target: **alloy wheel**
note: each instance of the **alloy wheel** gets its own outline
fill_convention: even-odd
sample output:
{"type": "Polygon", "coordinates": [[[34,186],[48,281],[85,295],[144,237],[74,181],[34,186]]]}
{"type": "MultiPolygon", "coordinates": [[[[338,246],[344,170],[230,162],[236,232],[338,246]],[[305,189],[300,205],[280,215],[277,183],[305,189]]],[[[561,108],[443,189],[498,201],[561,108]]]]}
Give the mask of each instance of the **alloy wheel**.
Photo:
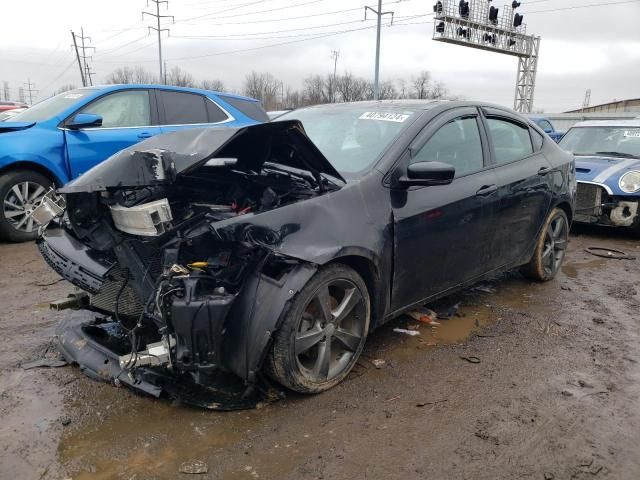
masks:
{"type": "Polygon", "coordinates": [[[28,233],[32,233],[34,229],[34,221],[32,216],[33,210],[37,207],[47,191],[46,187],[38,183],[30,181],[23,181],[14,185],[7,193],[3,201],[3,211],[4,217],[16,230],[28,233]]]}
{"type": "Polygon", "coordinates": [[[326,382],[338,376],[351,367],[351,361],[359,350],[366,336],[367,309],[363,295],[354,283],[345,279],[334,279],[320,286],[305,309],[296,332],[294,344],[296,361],[301,372],[311,381],[321,383],[326,382]]]}
{"type": "Polygon", "coordinates": [[[542,265],[546,275],[551,276],[555,274],[562,263],[567,248],[568,240],[568,226],[563,215],[557,215],[548,225],[545,234],[544,247],[542,253],[542,265]]]}

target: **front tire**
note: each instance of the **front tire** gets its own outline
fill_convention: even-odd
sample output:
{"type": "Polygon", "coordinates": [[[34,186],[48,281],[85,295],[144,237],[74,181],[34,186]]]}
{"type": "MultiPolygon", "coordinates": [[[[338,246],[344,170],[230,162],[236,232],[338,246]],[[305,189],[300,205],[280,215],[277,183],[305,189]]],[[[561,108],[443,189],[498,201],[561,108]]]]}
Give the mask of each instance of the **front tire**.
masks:
{"type": "Polygon", "coordinates": [[[525,277],[539,281],[547,281],[551,280],[555,277],[561,266],[564,259],[568,243],[569,225],[568,219],[566,214],[561,208],[555,208],[548,216],[537,238],[535,252],[529,263],[521,267],[520,271],[525,277]]]}
{"type": "Polygon", "coordinates": [[[355,365],[365,344],[370,322],[370,299],[364,280],[352,269],[342,264],[332,264],[317,272],[298,294],[286,315],[281,328],[276,332],[272,349],[266,360],[266,371],[275,381],[292,390],[302,393],[317,393],[328,390],[343,380],[355,365]]]}
{"type": "Polygon", "coordinates": [[[0,176],[0,238],[13,242],[22,242],[35,239],[37,235],[37,225],[30,214],[53,184],[51,180],[39,173],[28,170],[22,170],[8,173],[0,176]]]}

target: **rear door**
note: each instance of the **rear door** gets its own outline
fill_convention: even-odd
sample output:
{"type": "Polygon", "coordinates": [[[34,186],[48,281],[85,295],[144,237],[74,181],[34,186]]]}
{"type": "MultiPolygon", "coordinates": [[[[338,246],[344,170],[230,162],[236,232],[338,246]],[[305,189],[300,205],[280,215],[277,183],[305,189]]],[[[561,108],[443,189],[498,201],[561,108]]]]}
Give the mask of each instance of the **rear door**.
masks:
{"type": "Polygon", "coordinates": [[[145,89],[134,89],[114,92],[98,98],[82,108],[77,113],[88,113],[100,115],[103,120],[102,126],[71,130],[65,129],[66,146],[72,177],[78,176],[115,153],[123,149],[162,132],[157,125],[157,116],[149,90],[145,89]]]}
{"type": "Polygon", "coordinates": [[[214,124],[223,124],[233,120],[229,114],[206,96],[196,93],[165,90],[157,89],[156,96],[158,103],[161,123],[163,132],[169,132],[187,128],[202,127],[210,126],[214,124]]]}
{"type": "Polygon", "coordinates": [[[495,246],[493,251],[492,266],[496,268],[512,264],[520,260],[532,248],[537,234],[549,210],[552,199],[553,168],[540,149],[545,138],[517,116],[497,109],[483,108],[484,120],[489,136],[492,157],[496,172],[498,184],[498,213],[495,246]]]}
{"type": "Polygon", "coordinates": [[[488,271],[496,220],[497,180],[491,165],[488,144],[477,109],[469,107],[456,109],[442,114],[427,125],[411,147],[403,160],[404,165],[422,161],[438,161],[453,165],[456,169],[455,179],[450,185],[418,187],[392,191],[392,203],[395,225],[394,276],[392,298],[393,309],[397,310],[449,289],[488,271]]]}

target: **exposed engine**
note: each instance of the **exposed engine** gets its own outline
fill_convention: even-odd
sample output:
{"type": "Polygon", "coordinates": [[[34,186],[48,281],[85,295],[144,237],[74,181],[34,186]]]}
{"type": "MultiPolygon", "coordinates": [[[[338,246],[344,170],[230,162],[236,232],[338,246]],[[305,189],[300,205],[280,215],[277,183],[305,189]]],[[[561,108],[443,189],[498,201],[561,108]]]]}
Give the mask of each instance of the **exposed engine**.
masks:
{"type": "MultiPolygon", "coordinates": [[[[256,215],[323,194],[339,187],[318,175],[274,161],[260,163],[260,169],[250,169],[233,158],[213,158],[191,170],[175,176],[171,154],[155,151],[142,159],[154,158],[153,173],[159,181],[140,185],[69,191],[62,196],[50,194],[37,213],[41,223],[48,223],[38,244],[45,259],[62,276],[86,292],[88,297],[84,311],[94,312],[94,319],[83,330],[91,339],[117,355],[117,366],[134,384],[139,367],[181,375],[191,375],[196,383],[206,385],[210,374],[226,369],[223,358],[226,337],[241,337],[231,318],[248,318],[247,302],[237,305],[238,296],[252,297],[247,284],[258,276],[277,281],[300,262],[277,253],[274,248],[287,232],[255,225],[249,220],[256,215]]],[[[281,149],[288,156],[296,155],[293,149],[281,149]]]]}

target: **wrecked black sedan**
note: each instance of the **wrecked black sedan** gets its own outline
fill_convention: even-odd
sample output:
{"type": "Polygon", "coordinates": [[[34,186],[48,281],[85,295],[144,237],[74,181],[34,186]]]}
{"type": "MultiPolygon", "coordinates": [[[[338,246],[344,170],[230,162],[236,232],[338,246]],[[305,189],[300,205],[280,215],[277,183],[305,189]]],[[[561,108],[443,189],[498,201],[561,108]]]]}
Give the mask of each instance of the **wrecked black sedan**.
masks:
{"type": "Polygon", "coordinates": [[[66,358],[79,364],[88,375],[158,396],[162,393],[211,408],[240,405],[270,379],[297,392],[312,393],[325,391],[344,379],[358,359],[370,331],[411,308],[471,284],[494,272],[520,267],[525,276],[541,281],[553,279],[563,260],[576,194],[574,160],[537,127],[509,110],[468,102],[391,101],[318,106],[286,113],[276,122],[242,128],[187,130],[159,136],[122,151],[47,197],[34,215],[45,225],[38,243],[43,256],[55,271],[87,293],[73,299],[79,308],[59,328],[60,347],[66,358]]]}

